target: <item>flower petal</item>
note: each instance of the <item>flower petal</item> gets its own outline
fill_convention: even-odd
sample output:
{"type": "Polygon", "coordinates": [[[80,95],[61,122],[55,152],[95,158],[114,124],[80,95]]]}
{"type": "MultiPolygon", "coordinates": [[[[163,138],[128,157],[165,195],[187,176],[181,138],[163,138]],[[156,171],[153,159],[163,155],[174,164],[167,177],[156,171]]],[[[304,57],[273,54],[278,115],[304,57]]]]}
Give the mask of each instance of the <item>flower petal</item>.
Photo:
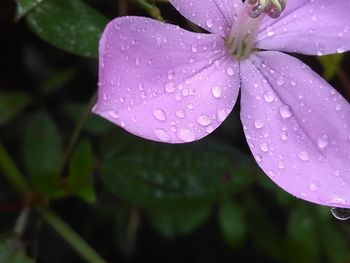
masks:
{"type": "Polygon", "coordinates": [[[291,0],[287,2],[287,7],[279,19],[265,19],[256,40],[256,47],[267,50],[276,50],[290,52],[295,52],[313,55],[324,55],[337,52],[341,53],[350,49],[350,0],[338,0],[334,1],[324,0],[291,0]]]}
{"type": "Polygon", "coordinates": [[[219,35],[223,37],[227,36],[236,18],[237,14],[239,10],[243,5],[241,0],[170,0],[170,2],[181,14],[194,23],[211,32],[219,35]]]}
{"type": "Polygon", "coordinates": [[[183,143],[200,139],[210,133],[221,124],[233,108],[238,94],[239,80],[238,63],[229,55],[222,38],[214,35],[192,33],[172,25],[141,17],[126,17],[113,20],[107,27],[103,34],[100,44],[99,94],[97,104],[94,108],[94,112],[124,128],[134,134],[150,140],[172,143],[183,143]]]}
{"type": "Polygon", "coordinates": [[[350,107],[348,102],[334,89],[309,68],[298,60],[290,56],[279,52],[268,51],[260,52],[241,63],[242,93],[241,117],[244,127],[247,140],[257,162],[273,181],[285,190],[299,198],[323,205],[350,208],[350,107]]]}

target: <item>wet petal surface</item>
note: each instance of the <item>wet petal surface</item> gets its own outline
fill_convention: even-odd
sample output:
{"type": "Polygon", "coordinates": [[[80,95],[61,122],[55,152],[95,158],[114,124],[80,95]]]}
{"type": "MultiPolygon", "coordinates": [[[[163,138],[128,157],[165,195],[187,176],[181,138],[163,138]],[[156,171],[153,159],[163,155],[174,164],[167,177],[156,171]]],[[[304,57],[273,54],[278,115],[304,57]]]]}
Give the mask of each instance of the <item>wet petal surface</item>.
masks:
{"type": "Polygon", "coordinates": [[[126,17],[116,19],[107,26],[100,43],[99,82],[98,102],[94,108],[94,112],[124,128],[134,134],[150,140],[171,143],[184,143],[200,139],[209,134],[223,122],[234,106],[237,97],[239,85],[239,78],[238,63],[228,54],[221,37],[213,35],[191,33],[172,25],[141,17],[126,17]]]}
{"type": "Polygon", "coordinates": [[[211,32],[219,35],[223,37],[227,36],[233,24],[240,9],[243,5],[241,0],[170,0],[170,2],[181,14],[194,23],[211,32]]]}
{"type": "Polygon", "coordinates": [[[350,1],[346,0],[338,0],[334,1],[324,0],[288,0],[286,9],[282,14],[280,18],[275,20],[270,18],[265,18],[257,38],[255,46],[261,49],[270,50],[275,50],[300,53],[314,55],[324,55],[332,53],[341,53],[350,49],[350,1]]]}
{"type": "Polygon", "coordinates": [[[241,111],[241,117],[244,127],[247,140],[256,160],[260,166],[271,179],[282,188],[295,196],[312,202],[335,207],[350,207],[350,105],[340,94],[309,68],[298,60],[290,56],[279,52],[268,51],[260,52],[241,63],[242,92],[241,111]]]}

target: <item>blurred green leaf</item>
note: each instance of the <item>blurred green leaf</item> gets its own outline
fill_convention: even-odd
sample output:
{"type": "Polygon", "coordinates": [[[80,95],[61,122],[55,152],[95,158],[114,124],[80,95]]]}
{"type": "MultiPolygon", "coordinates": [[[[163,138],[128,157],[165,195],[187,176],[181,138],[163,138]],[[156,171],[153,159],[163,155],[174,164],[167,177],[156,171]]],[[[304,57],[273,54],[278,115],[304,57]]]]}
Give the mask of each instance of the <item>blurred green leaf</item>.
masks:
{"type": "Polygon", "coordinates": [[[137,139],[133,136],[116,136],[114,133],[112,137],[108,136],[104,140],[102,150],[104,157],[101,174],[104,183],[108,190],[132,203],[149,206],[180,204],[190,202],[210,203],[214,200],[218,200],[247,186],[252,180],[250,173],[251,162],[243,155],[234,149],[217,144],[201,142],[183,145],[171,145],[155,143],[137,139]]]}
{"type": "Polygon", "coordinates": [[[319,225],[318,230],[320,234],[320,239],[322,246],[322,251],[326,252],[328,259],[330,263],[345,263],[350,262],[350,257],[349,242],[336,226],[337,220],[336,222],[334,218],[331,222],[328,217],[328,220],[321,220],[319,225]]]}
{"type": "Polygon", "coordinates": [[[162,208],[152,208],[147,210],[148,218],[152,226],[165,236],[169,238],[172,238],[179,235],[186,234],[192,231],[196,228],[205,222],[209,216],[211,209],[211,205],[193,205],[189,204],[182,206],[177,206],[162,208]]]}
{"type": "Polygon", "coordinates": [[[115,216],[114,227],[116,240],[121,251],[125,256],[130,256],[134,250],[136,241],[136,237],[138,232],[140,221],[140,210],[136,207],[131,207],[124,204],[118,203],[117,209],[113,209],[115,216]]]}
{"type": "Polygon", "coordinates": [[[249,193],[246,199],[249,202],[245,202],[241,205],[245,208],[245,213],[246,225],[249,226],[249,232],[247,233],[253,243],[256,250],[273,259],[277,262],[285,262],[285,239],[284,232],[280,226],[280,217],[275,211],[271,211],[267,210],[268,206],[267,204],[261,203],[259,202],[259,198],[253,198],[252,193],[249,193]]]}
{"type": "Polygon", "coordinates": [[[32,9],[43,1],[45,0],[16,0],[17,4],[17,8],[16,17],[17,20],[23,17],[24,16],[32,9]]]}
{"type": "Polygon", "coordinates": [[[31,29],[39,36],[53,45],[66,51],[74,53],[78,55],[97,58],[98,42],[104,27],[107,23],[108,19],[80,0],[51,0],[49,1],[45,1],[35,7],[26,17],[28,23],[31,29]]]}
{"type": "Polygon", "coordinates": [[[23,93],[16,92],[12,92],[10,93],[1,93],[0,96],[0,127],[10,120],[17,114],[26,106],[29,104],[30,100],[29,96],[27,94],[23,93]]]}
{"type": "Polygon", "coordinates": [[[219,222],[221,230],[223,236],[227,242],[231,247],[236,249],[241,245],[245,237],[246,231],[246,226],[244,217],[242,209],[236,204],[230,200],[226,200],[220,204],[219,211],[219,222]]]}
{"type": "MultiPolygon", "coordinates": [[[[106,134],[108,130],[110,130],[113,125],[109,122],[102,118],[96,115],[91,112],[88,117],[84,124],[84,129],[89,132],[96,135],[101,135],[106,134]]],[[[86,105],[75,103],[66,103],[62,108],[62,112],[70,118],[75,122],[76,122],[80,119],[83,112],[86,108],[86,105]]]]}
{"type": "Polygon", "coordinates": [[[17,238],[13,237],[14,238],[9,238],[0,241],[0,262],[3,263],[34,263],[34,260],[31,259],[26,256],[23,250],[22,244],[20,242],[17,238]]]}
{"type": "Polygon", "coordinates": [[[323,67],[323,72],[324,70],[323,76],[325,79],[330,80],[336,75],[337,71],[341,65],[342,61],[343,61],[344,55],[342,54],[331,54],[333,55],[321,56],[318,57],[323,67]]]}
{"type": "Polygon", "coordinates": [[[69,167],[69,172],[67,180],[68,187],[71,192],[72,193],[80,197],[87,202],[91,203],[95,202],[96,198],[93,183],[93,174],[94,158],[91,143],[86,140],[82,140],[76,148],[70,160],[69,167]]]}
{"type": "Polygon", "coordinates": [[[64,87],[69,81],[71,81],[77,72],[77,68],[64,68],[66,69],[58,70],[51,71],[47,78],[42,85],[41,90],[44,94],[48,94],[57,90],[64,87]]]}
{"type": "Polygon", "coordinates": [[[320,253],[320,246],[318,238],[317,229],[317,223],[315,219],[314,214],[310,209],[311,205],[307,204],[308,205],[303,205],[298,208],[292,211],[289,219],[288,228],[287,240],[288,244],[288,250],[287,254],[288,262],[308,263],[311,262],[321,262],[320,253]]]}
{"type": "Polygon", "coordinates": [[[60,135],[55,123],[47,113],[43,112],[39,112],[32,115],[27,118],[27,124],[24,136],[23,147],[23,157],[26,168],[31,177],[32,185],[34,189],[50,195],[54,195],[54,190],[58,187],[59,173],[62,155],[62,143],[60,135]]]}

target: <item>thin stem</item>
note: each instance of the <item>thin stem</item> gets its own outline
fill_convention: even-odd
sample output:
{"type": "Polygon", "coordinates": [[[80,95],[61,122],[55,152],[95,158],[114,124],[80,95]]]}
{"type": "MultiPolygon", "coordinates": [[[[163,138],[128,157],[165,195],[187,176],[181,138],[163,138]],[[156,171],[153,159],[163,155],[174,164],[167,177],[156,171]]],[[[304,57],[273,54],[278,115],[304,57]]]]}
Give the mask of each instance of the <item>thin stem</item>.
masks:
{"type": "Polygon", "coordinates": [[[22,235],[24,231],[27,224],[30,210],[27,206],[26,208],[25,208],[21,211],[20,215],[19,215],[14,228],[14,232],[20,236],[22,235]]]}
{"type": "Polygon", "coordinates": [[[87,119],[96,100],[97,96],[96,92],[91,98],[88,103],[81,116],[72,134],[67,148],[64,155],[60,170],[60,174],[62,174],[67,164],[76,143],[87,119]]]}
{"type": "Polygon", "coordinates": [[[61,235],[65,240],[68,243],[88,262],[93,263],[108,263],[95,251],[69,226],[60,218],[56,215],[49,209],[47,207],[39,206],[38,205],[37,210],[42,217],[51,227],[55,229],[57,233],[61,235]]]}
{"type": "Polygon", "coordinates": [[[25,195],[28,189],[26,180],[24,178],[14,162],[6,149],[0,141],[0,170],[2,170],[3,174],[7,179],[8,181],[13,187],[20,195],[25,195]]]}
{"type": "Polygon", "coordinates": [[[165,21],[161,14],[160,10],[156,6],[151,4],[144,0],[136,0],[136,3],[150,15],[151,17],[160,21],[165,21]]]}

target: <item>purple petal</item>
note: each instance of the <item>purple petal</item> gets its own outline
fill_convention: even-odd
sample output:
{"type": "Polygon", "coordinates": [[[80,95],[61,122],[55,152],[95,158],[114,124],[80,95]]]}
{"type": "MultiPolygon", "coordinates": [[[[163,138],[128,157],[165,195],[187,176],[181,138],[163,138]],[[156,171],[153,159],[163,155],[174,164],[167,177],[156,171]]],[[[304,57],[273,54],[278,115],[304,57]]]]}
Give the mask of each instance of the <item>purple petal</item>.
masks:
{"type": "Polygon", "coordinates": [[[329,206],[342,207],[350,207],[350,105],[340,94],[309,68],[298,60],[290,56],[279,52],[268,51],[260,52],[241,63],[242,93],[241,117],[244,127],[247,140],[256,160],[260,166],[271,179],[282,188],[295,196],[312,202],[329,206]]]}
{"type": "Polygon", "coordinates": [[[125,17],[113,20],[107,27],[100,42],[99,97],[94,112],[124,128],[134,134],[150,140],[173,143],[183,143],[200,139],[209,134],[221,124],[233,108],[238,94],[239,82],[238,64],[228,53],[223,39],[219,36],[189,32],[172,25],[141,17],[125,17]]]}
{"type": "Polygon", "coordinates": [[[337,52],[341,53],[350,49],[350,0],[317,0],[313,1],[307,0],[295,0],[287,2],[287,7],[280,18],[276,20],[270,19],[265,19],[256,40],[256,47],[267,50],[276,50],[290,52],[295,52],[313,55],[324,55],[337,52]]]}
{"type": "Polygon", "coordinates": [[[181,14],[194,23],[211,32],[219,35],[223,37],[227,36],[235,20],[239,10],[243,5],[241,0],[176,0],[170,0],[171,3],[181,14]]]}

